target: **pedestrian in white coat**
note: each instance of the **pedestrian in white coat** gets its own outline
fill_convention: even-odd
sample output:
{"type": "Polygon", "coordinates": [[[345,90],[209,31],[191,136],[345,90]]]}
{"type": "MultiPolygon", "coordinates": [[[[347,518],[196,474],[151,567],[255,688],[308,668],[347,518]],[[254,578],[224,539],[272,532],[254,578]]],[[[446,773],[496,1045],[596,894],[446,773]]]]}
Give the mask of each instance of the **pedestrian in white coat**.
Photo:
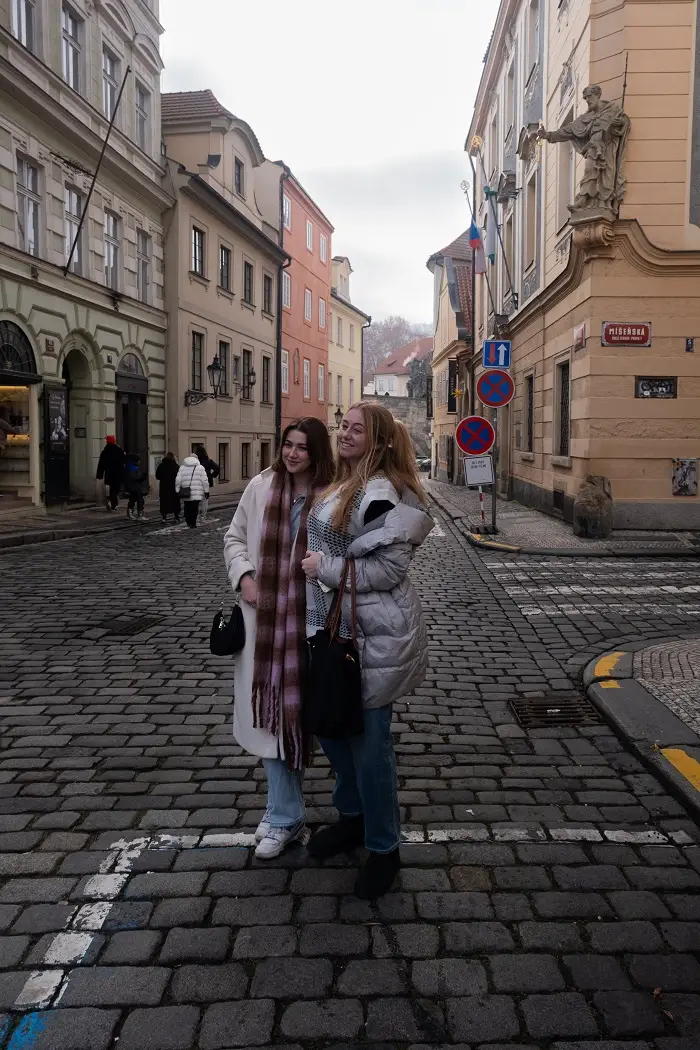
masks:
{"type": "Polygon", "coordinates": [[[301,706],[306,643],[305,616],[305,577],[300,564],[307,548],[307,516],[315,496],[329,485],[335,468],[326,424],[309,416],[286,427],[275,464],[251,480],[243,495],[224,540],[224,556],[232,589],[240,590],[246,634],[246,645],[234,662],[234,736],[242,748],[262,758],[268,781],[267,809],[256,833],[256,856],[267,859],[278,856],[288,844],[301,838],[306,827],[302,786],[303,770],[308,758],[308,742],[302,729],[301,706]]]}
{"type": "Polygon", "coordinates": [[[185,520],[190,529],[196,527],[199,508],[201,500],[208,494],[210,486],[205,468],[201,465],[197,456],[193,454],[186,457],[179,469],[175,481],[176,492],[181,494],[185,520]]]}

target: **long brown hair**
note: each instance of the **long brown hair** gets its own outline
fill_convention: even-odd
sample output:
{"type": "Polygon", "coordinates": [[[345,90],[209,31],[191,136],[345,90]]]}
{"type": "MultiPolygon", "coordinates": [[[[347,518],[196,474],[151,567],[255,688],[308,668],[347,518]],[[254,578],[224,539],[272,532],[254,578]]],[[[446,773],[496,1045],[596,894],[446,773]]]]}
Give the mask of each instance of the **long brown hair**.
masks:
{"type": "Polygon", "coordinates": [[[349,407],[362,413],[367,439],[366,450],[354,473],[347,460],[339,457],[335,480],[328,490],[327,495],[338,495],[339,501],[332,519],[332,527],[340,531],[347,529],[353,502],[358,491],[365,488],[372,477],[384,474],[401,496],[407,487],[424,503],[425,497],[417,471],[413,446],[408,430],[403,423],[396,421],[389,410],[376,402],[361,401],[349,407]]]}
{"type": "Polygon", "coordinates": [[[335,468],[330,439],[326,425],[319,419],[315,417],[303,417],[289,424],[283,432],[277,456],[272,466],[272,470],[279,473],[287,470],[282,457],[282,450],[289,434],[296,429],[307,437],[307,446],[311,467],[311,489],[317,489],[327,487],[333,479],[335,468]]]}

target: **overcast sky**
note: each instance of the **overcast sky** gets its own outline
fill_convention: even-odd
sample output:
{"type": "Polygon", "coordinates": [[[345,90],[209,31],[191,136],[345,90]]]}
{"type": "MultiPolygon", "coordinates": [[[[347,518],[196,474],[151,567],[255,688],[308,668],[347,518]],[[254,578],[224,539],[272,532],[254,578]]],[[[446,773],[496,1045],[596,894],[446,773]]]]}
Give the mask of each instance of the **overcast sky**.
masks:
{"type": "Polygon", "coordinates": [[[459,184],[470,172],[463,149],[485,53],[498,8],[496,0],[274,0],[161,0],[160,16],[166,30],[161,40],[166,92],[211,88],[221,103],[252,126],[267,158],[285,160],[334,225],[333,254],[347,255],[352,262],[351,295],[355,303],[378,320],[394,312],[417,322],[432,322],[432,287],[426,259],[468,227],[468,208],[459,184]]]}

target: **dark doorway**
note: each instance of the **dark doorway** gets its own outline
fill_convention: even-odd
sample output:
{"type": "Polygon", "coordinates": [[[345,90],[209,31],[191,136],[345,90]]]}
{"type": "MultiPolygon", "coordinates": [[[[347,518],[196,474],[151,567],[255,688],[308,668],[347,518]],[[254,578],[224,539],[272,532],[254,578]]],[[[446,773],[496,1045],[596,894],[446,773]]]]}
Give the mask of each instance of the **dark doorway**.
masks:
{"type": "Polygon", "coordinates": [[[66,501],[70,496],[69,393],[69,385],[52,385],[45,382],[43,391],[44,443],[45,504],[49,505],[66,501]]]}
{"type": "Polygon", "coordinates": [[[138,360],[133,354],[126,354],[120,362],[116,377],[116,419],[117,441],[127,454],[139,454],[141,466],[144,471],[149,471],[148,424],[148,381],[138,360]]]}

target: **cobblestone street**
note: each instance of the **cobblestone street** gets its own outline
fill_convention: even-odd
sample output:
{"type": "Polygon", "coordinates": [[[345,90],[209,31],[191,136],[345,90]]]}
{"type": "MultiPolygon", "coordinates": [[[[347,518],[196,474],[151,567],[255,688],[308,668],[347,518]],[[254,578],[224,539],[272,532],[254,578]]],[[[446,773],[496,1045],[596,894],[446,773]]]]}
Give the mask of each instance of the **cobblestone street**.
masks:
{"type": "MultiPolygon", "coordinates": [[[[521,729],[508,702],[517,698],[581,699],[580,671],[594,656],[624,642],[700,635],[700,596],[697,561],[513,558],[473,549],[450,519],[436,509],[436,525],[412,570],[430,622],[431,668],[424,686],[394,710],[404,828],[403,867],[397,888],[374,906],[351,897],[356,858],[317,865],[300,846],[263,865],[248,847],[264,806],[264,780],[256,759],[241,753],[231,738],[231,663],[208,654],[209,623],[226,588],[221,542],[230,512],[213,513],[204,530],[133,528],[1,554],[3,626],[0,644],[0,1045],[1,1050],[219,1050],[253,1046],[422,1048],[427,1045],[496,1050],[699,1050],[700,1039],[700,828],[603,722],[579,726],[521,729]]],[[[333,819],[329,769],[318,756],[305,779],[310,823],[333,819]]]]}

